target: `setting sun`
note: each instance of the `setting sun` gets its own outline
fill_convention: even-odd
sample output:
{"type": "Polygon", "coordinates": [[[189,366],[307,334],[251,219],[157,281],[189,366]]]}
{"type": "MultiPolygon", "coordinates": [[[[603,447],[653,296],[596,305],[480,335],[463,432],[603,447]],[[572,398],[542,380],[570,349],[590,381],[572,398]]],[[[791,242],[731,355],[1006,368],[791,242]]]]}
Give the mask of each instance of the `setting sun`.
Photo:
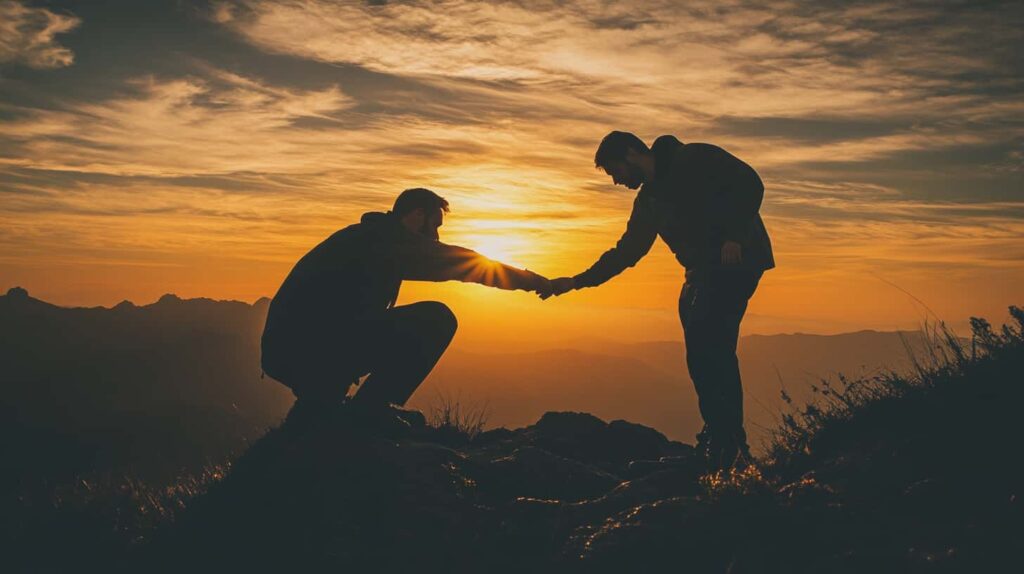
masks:
{"type": "Polygon", "coordinates": [[[494,261],[521,268],[527,267],[522,260],[522,254],[530,251],[529,241],[524,238],[512,235],[504,235],[500,236],[488,235],[490,236],[470,237],[466,238],[464,245],[473,249],[482,255],[494,261]]]}

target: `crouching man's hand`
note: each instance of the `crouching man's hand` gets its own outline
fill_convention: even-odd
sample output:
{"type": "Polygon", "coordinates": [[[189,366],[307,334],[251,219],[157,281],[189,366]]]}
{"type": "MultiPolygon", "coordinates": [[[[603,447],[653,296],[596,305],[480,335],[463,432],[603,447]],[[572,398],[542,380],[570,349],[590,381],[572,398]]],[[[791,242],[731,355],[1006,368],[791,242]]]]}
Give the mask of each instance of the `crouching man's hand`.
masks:
{"type": "Polygon", "coordinates": [[[532,275],[532,279],[530,287],[526,290],[537,293],[541,298],[545,298],[545,294],[549,294],[552,290],[552,282],[547,278],[538,274],[530,272],[532,275]]]}
{"type": "Polygon", "coordinates": [[[551,287],[550,291],[546,293],[538,293],[541,299],[545,300],[553,295],[558,296],[575,289],[576,287],[574,278],[570,277],[562,277],[550,281],[551,287]]]}

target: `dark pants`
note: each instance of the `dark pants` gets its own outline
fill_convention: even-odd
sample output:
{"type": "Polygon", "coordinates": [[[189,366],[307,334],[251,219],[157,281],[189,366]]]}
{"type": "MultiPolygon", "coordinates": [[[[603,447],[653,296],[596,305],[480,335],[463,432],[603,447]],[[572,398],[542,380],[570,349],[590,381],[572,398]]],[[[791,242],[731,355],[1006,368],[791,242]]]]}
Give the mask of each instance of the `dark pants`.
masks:
{"type": "Polygon", "coordinates": [[[705,423],[705,432],[718,441],[727,440],[741,446],[746,446],[746,437],[743,427],[743,397],[739,366],[736,351],[740,325],[749,299],[756,289],[762,273],[738,266],[716,266],[711,268],[688,270],[679,301],[679,313],[683,328],[687,355],[687,366],[698,396],[700,411],[705,423]]]}
{"type": "Polygon", "coordinates": [[[457,319],[448,307],[439,302],[427,301],[396,307],[341,325],[332,333],[310,333],[279,337],[264,335],[263,354],[264,371],[291,388],[300,400],[340,399],[360,376],[369,375],[352,400],[356,404],[371,407],[391,404],[404,405],[433,368],[448,346],[457,328],[457,319]]]}

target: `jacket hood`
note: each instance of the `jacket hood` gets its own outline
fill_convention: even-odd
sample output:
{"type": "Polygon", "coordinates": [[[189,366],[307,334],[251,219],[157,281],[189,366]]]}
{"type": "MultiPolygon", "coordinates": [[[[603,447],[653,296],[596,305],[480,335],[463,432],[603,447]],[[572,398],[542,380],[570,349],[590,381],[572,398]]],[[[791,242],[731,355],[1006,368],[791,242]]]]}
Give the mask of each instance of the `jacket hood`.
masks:
{"type": "Polygon", "coordinates": [[[385,221],[391,218],[391,212],[367,212],[362,215],[361,219],[361,223],[380,223],[385,221]]]}
{"type": "Polygon", "coordinates": [[[673,135],[661,135],[652,143],[651,150],[655,158],[655,175],[656,179],[661,177],[668,173],[669,167],[671,163],[673,152],[684,144],[673,135]]]}

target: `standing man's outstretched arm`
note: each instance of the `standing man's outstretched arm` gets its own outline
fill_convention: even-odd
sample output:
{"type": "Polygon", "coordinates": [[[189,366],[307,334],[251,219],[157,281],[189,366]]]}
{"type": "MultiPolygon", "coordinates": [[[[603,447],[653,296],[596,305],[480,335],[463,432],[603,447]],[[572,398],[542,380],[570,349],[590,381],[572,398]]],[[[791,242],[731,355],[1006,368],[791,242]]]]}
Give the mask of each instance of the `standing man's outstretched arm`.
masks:
{"type": "Polygon", "coordinates": [[[643,203],[642,197],[638,196],[634,201],[633,208],[625,231],[614,247],[608,250],[587,270],[573,277],[565,277],[551,280],[551,292],[538,292],[542,299],[546,299],[552,295],[560,295],[571,290],[597,286],[617,275],[626,269],[633,266],[649,252],[657,236],[657,229],[651,213],[643,203]]]}

